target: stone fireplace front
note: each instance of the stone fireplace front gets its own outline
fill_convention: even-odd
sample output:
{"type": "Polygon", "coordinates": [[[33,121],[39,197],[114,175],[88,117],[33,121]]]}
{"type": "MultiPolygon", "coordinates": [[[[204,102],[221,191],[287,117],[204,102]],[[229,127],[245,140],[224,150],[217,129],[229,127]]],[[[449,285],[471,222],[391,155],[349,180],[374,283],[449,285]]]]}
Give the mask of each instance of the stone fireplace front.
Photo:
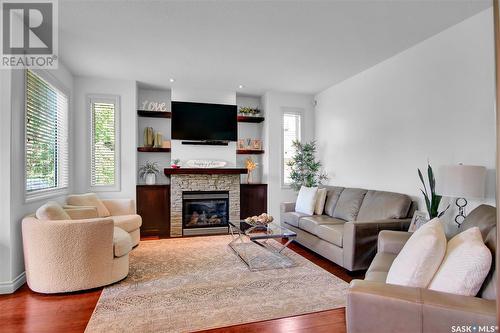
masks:
{"type": "Polygon", "coordinates": [[[240,174],[171,174],[171,220],[170,237],[180,237],[184,235],[195,235],[227,232],[227,222],[230,220],[239,220],[240,216],[240,174]],[[227,200],[227,216],[221,213],[225,200],[227,200]],[[225,224],[217,225],[218,219],[225,224]],[[189,209],[187,203],[194,203],[189,209]]]}

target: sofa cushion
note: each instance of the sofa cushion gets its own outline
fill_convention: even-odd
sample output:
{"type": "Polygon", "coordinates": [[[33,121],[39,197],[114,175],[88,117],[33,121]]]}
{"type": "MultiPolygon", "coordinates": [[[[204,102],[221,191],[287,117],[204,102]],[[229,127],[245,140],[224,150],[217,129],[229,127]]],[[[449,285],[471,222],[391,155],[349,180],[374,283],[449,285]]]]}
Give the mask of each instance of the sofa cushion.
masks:
{"type": "Polygon", "coordinates": [[[322,224],[341,224],[345,223],[345,221],[329,217],[330,216],[322,215],[316,215],[314,216],[310,216],[301,218],[298,223],[299,223],[299,228],[308,232],[312,234],[316,235],[316,227],[322,224]]]}
{"type": "Polygon", "coordinates": [[[333,217],[334,210],[337,204],[339,198],[341,194],[344,189],[343,187],[330,187],[327,194],[327,199],[325,204],[324,213],[329,216],[333,217]]]}
{"type": "Polygon", "coordinates": [[[99,217],[109,217],[110,213],[106,207],[103,203],[97,196],[95,193],[88,193],[84,194],[74,195],[69,195],[67,199],[67,204],[75,206],[91,206],[96,207],[99,215],[99,217]]]}
{"type": "Polygon", "coordinates": [[[378,252],[374,258],[367,271],[368,272],[383,272],[388,273],[389,270],[392,264],[397,256],[396,254],[382,252],[378,252]]]}
{"type": "Polygon", "coordinates": [[[114,225],[130,233],[131,232],[136,230],[139,229],[142,224],[142,220],[140,216],[135,214],[131,215],[110,216],[114,220],[114,225]]]}
{"type": "Polygon", "coordinates": [[[354,188],[346,188],[341,193],[334,210],[333,217],[342,219],[348,221],[355,221],[367,190],[354,188]]]}
{"type": "Polygon", "coordinates": [[[441,221],[437,217],[422,226],[411,236],[395,259],[389,270],[386,282],[390,284],[400,285],[409,287],[426,288],[429,284],[437,271],[444,257],[447,244],[446,238],[441,221]]]}
{"type": "Polygon", "coordinates": [[[114,255],[116,257],[121,257],[129,253],[132,249],[132,240],[129,234],[124,230],[120,228],[116,227],[114,227],[113,239],[114,255]]]}
{"type": "Polygon", "coordinates": [[[316,231],[316,235],[320,238],[324,240],[337,246],[342,247],[343,245],[344,223],[332,224],[322,224],[317,226],[316,231]]]}
{"type": "Polygon", "coordinates": [[[310,215],[298,212],[286,212],[288,213],[284,213],[281,215],[283,222],[296,227],[299,227],[299,220],[300,218],[310,216],[310,215]]]}
{"type": "Polygon", "coordinates": [[[310,187],[302,186],[299,191],[296,203],[295,210],[297,212],[303,213],[309,215],[313,215],[315,207],[316,201],[316,196],[318,189],[317,187],[310,187]]]}
{"type": "Polygon", "coordinates": [[[385,280],[386,282],[388,272],[373,271],[369,272],[367,271],[365,275],[365,276],[364,280],[368,281],[385,283],[385,280]]]}
{"type": "Polygon", "coordinates": [[[314,214],[318,215],[322,215],[324,210],[327,192],[327,189],[325,188],[321,188],[317,190],[316,200],[314,214]]]}
{"type": "Polygon", "coordinates": [[[366,193],[358,213],[357,218],[358,221],[374,221],[388,219],[398,219],[407,217],[410,206],[412,202],[410,197],[404,194],[389,192],[371,190],[366,193]]]}
{"type": "Polygon", "coordinates": [[[40,220],[71,220],[71,218],[58,202],[50,201],[38,208],[35,214],[36,218],[40,220]]]}

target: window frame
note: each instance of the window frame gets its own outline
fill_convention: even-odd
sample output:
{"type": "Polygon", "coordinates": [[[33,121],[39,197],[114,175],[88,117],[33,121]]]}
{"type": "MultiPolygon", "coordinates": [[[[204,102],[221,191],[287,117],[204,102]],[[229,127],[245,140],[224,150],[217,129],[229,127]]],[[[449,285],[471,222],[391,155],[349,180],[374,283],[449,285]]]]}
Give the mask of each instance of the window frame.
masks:
{"type": "Polygon", "coordinates": [[[121,126],[121,119],[120,115],[121,113],[120,96],[111,94],[89,94],[87,97],[86,109],[88,117],[88,141],[89,145],[87,150],[88,170],[87,178],[88,180],[88,189],[92,192],[117,192],[121,191],[121,142],[120,138],[121,126]],[[95,102],[111,103],[115,105],[115,173],[114,171],[115,179],[115,184],[111,185],[92,185],[92,154],[93,146],[92,123],[93,121],[92,106],[95,102]]]}
{"type": "Polygon", "coordinates": [[[300,132],[298,137],[300,142],[303,142],[304,132],[304,109],[300,108],[290,107],[282,107],[280,115],[281,117],[280,139],[281,143],[281,149],[280,156],[281,164],[280,177],[281,189],[289,189],[291,188],[290,184],[285,183],[285,171],[284,150],[284,118],[286,114],[294,115],[299,117],[300,122],[299,127],[300,132]]]}
{"type": "Polygon", "coordinates": [[[71,132],[71,115],[72,103],[70,90],[63,85],[60,81],[47,71],[42,69],[25,69],[23,75],[23,80],[24,92],[23,96],[24,100],[23,107],[23,141],[23,185],[24,199],[25,203],[33,202],[45,199],[53,198],[69,194],[72,184],[71,141],[70,130],[71,132]],[[27,164],[27,151],[26,147],[27,139],[27,125],[26,121],[27,113],[27,74],[28,70],[33,73],[62,94],[67,98],[67,108],[66,112],[67,130],[68,134],[66,139],[67,141],[67,171],[68,177],[66,186],[32,191],[31,192],[27,190],[28,175],[27,164]]]}

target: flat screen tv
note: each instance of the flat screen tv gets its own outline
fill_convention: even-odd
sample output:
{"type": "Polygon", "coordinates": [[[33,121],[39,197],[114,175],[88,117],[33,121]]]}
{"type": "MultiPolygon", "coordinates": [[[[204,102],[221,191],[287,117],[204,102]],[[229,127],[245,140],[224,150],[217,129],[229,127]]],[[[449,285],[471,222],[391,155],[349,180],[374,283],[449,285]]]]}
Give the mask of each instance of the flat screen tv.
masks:
{"type": "Polygon", "coordinates": [[[210,141],[237,141],[237,105],[212,104],[185,102],[179,102],[173,101],[171,105],[171,110],[172,114],[171,123],[172,139],[183,140],[210,141]]]}

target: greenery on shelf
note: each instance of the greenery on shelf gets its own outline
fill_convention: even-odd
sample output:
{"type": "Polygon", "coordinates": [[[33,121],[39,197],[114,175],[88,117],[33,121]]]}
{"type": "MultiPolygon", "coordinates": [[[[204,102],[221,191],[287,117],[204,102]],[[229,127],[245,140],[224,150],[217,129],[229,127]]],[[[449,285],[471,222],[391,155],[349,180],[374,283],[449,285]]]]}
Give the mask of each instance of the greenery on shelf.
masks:
{"type": "Polygon", "coordinates": [[[418,174],[424,188],[420,190],[424,196],[426,206],[430,219],[437,217],[441,217],[448,209],[450,206],[449,204],[446,209],[440,212],[439,211],[439,206],[443,196],[438,195],[435,191],[436,183],[433,170],[429,162],[428,165],[427,172],[429,187],[429,192],[427,189],[426,183],[425,183],[423,175],[420,169],[418,169],[418,174]]]}
{"type": "Polygon", "coordinates": [[[250,115],[254,116],[260,114],[260,110],[256,108],[245,107],[241,107],[239,110],[239,113],[243,115],[250,115]]]}
{"type": "Polygon", "coordinates": [[[290,168],[290,176],[291,182],[290,186],[297,191],[303,186],[312,187],[317,186],[323,183],[323,181],[327,179],[327,175],[321,169],[321,162],[316,160],[315,156],[316,150],[316,142],[312,141],[308,143],[302,143],[296,140],[293,143],[296,153],[287,164],[290,168]]]}
{"type": "Polygon", "coordinates": [[[139,168],[139,176],[141,179],[145,179],[148,174],[154,174],[159,177],[160,173],[157,161],[155,162],[146,161],[146,163],[139,168]]]}

